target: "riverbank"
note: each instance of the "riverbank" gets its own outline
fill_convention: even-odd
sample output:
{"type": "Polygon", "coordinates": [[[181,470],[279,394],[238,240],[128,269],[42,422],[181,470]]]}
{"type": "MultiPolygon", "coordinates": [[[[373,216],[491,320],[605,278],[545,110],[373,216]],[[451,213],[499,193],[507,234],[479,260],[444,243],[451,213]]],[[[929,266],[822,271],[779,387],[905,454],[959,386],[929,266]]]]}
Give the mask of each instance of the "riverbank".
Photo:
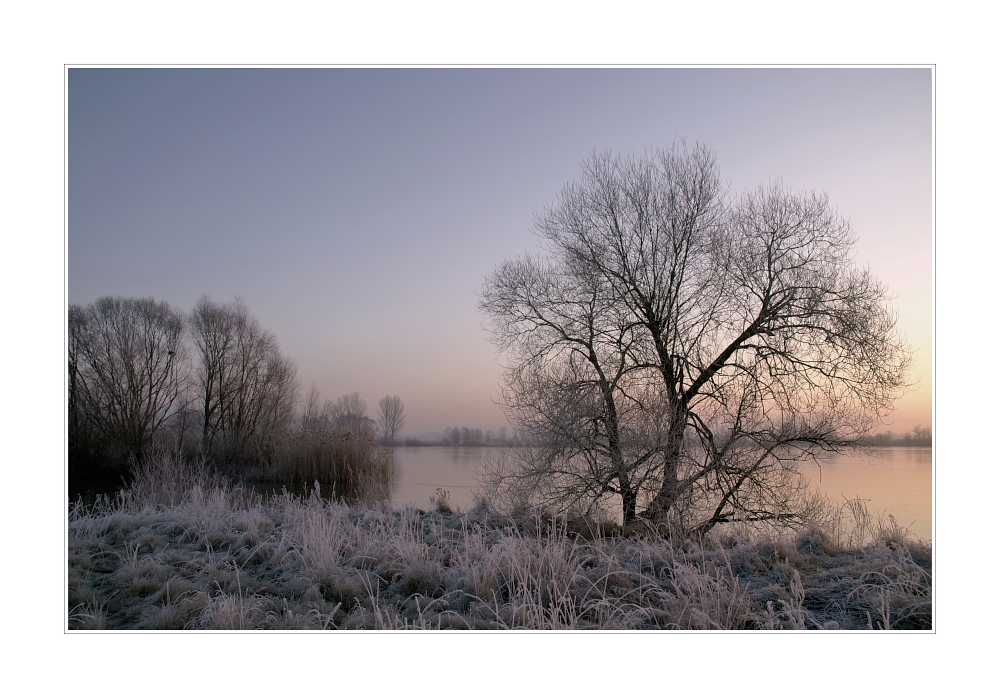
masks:
{"type": "Polygon", "coordinates": [[[634,531],[629,535],[598,535],[583,524],[536,515],[515,520],[490,514],[357,507],[287,494],[264,498],[218,481],[204,488],[199,482],[167,504],[144,501],[128,492],[92,507],[72,506],[68,526],[68,628],[73,629],[607,629],[931,629],[931,548],[893,526],[868,527],[871,540],[857,546],[858,531],[812,530],[793,536],[718,535],[701,543],[667,541],[649,532],[634,531]]]}

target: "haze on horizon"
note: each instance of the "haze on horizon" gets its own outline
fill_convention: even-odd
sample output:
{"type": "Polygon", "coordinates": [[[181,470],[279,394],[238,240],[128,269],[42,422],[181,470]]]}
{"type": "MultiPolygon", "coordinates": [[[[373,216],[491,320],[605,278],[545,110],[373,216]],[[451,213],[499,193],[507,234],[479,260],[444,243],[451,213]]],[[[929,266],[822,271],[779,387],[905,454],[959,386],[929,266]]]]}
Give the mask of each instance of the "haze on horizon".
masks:
{"type": "Polygon", "coordinates": [[[857,233],[856,262],[873,270],[894,294],[900,325],[914,349],[913,391],[900,400],[887,428],[900,433],[931,422],[932,78],[929,68],[637,69],[135,69],[73,68],[69,69],[68,143],[69,185],[68,282],[70,303],[87,304],[104,295],[151,296],[189,312],[203,293],[220,302],[240,296],[298,365],[303,396],[313,383],[325,399],[360,392],[372,416],[380,396],[398,394],[406,405],[405,435],[426,435],[454,425],[496,430],[505,420],[494,402],[501,368],[475,305],[483,279],[505,259],[539,247],[531,221],[578,173],[581,161],[594,151],[641,152],[684,138],[713,147],[732,195],[778,179],[793,190],[824,190],[857,233]]]}

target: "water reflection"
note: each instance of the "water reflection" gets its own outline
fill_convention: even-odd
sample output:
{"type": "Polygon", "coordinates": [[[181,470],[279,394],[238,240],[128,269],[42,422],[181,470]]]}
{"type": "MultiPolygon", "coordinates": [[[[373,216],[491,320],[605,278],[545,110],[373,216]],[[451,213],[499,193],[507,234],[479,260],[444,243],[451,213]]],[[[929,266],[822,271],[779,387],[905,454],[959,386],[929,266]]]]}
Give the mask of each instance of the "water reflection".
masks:
{"type": "MultiPolygon", "coordinates": [[[[877,449],[872,456],[839,455],[823,461],[821,467],[810,463],[802,464],[802,470],[814,488],[830,497],[836,503],[842,503],[845,499],[863,498],[873,516],[893,514],[900,525],[906,527],[917,537],[930,541],[932,530],[932,449],[893,447],[877,449]]],[[[478,486],[475,474],[485,456],[497,450],[492,448],[420,447],[400,447],[394,449],[395,479],[393,486],[393,502],[398,506],[411,505],[426,509],[437,488],[449,490],[451,505],[467,510],[473,503],[472,492],[478,486]]]]}
{"type": "MultiPolygon", "coordinates": [[[[809,463],[802,464],[802,472],[810,479],[811,485],[837,503],[843,503],[844,499],[860,498],[865,500],[870,512],[875,516],[893,514],[900,525],[910,528],[913,535],[930,541],[932,532],[932,450],[928,448],[910,448],[895,447],[877,449],[872,457],[840,455],[824,461],[821,466],[809,463]]],[[[394,475],[392,486],[392,501],[397,507],[410,505],[425,509],[429,508],[431,499],[439,488],[449,492],[452,507],[467,511],[473,506],[473,493],[478,484],[476,477],[484,458],[499,449],[425,446],[421,447],[397,447],[393,449],[394,475]]],[[[92,504],[98,492],[112,496],[121,485],[120,478],[118,482],[77,484],[70,482],[71,503],[82,497],[85,504],[92,504]]],[[[291,493],[308,495],[314,487],[308,483],[290,483],[285,486],[291,493]]],[[[255,488],[258,493],[282,491],[281,485],[255,488]]],[[[325,498],[332,494],[329,487],[323,487],[321,493],[325,498]]]]}
{"type": "Polygon", "coordinates": [[[479,485],[475,477],[485,456],[498,449],[492,448],[475,448],[435,446],[416,447],[393,447],[394,478],[393,485],[393,503],[398,506],[411,505],[426,509],[430,504],[430,500],[439,488],[450,492],[449,501],[453,507],[469,510],[473,503],[473,490],[479,485]]]}
{"type": "Polygon", "coordinates": [[[858,497],[865,500],[869,510],[875,516],[892,514],[901,526],[908,527],[915,537],[931,540],[932,528],[932,449],[893,447],[877,449],[872,457],[841,455],[822,462],[822,467],[810,464],[803,466],[803,472],[810,480],[813,487],[831,498],[834,502],[842,503],[845,497],[849,499],[858,497]]]}

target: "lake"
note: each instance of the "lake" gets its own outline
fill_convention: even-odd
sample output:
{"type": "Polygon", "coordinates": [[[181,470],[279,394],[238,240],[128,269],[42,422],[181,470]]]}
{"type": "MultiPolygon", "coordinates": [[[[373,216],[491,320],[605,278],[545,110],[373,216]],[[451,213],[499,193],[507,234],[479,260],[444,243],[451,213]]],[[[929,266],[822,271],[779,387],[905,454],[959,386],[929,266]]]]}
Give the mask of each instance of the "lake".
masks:
{"type": "Polygon", "coordinates": [[[486,455],[501,450],[490,447],[405,446],[393,448],[394,479],[392,501],[397,506],[413,505],[426,510],[438,487],[449,492],[449,500],[452,506],[467,511],[473,505],[473,491],[478,485],[475,474],[486,455]]]}
{"type": "MultiPolygon", "coordinates": [[[[900,526],[909,527],[912,535],[930,541],[932,532],[932,448],[891,447],[877,449],[872,457],[837,455],[823,461],[822,467],[809,463],[802,464],[802,471],[813,486],[839,504],[845,499],[862,498],[873,516],[893,514],[900,526]]],[[[399,506],[411,505],[426,509],[438,488],[449,491],[452,506],[466,511],[473,505],[473,490],[478,486],[474,474],[485,456],[499,449],[425,446],[421,447],[394,447],[393,452],[395,475],[393,486],[393,503],[399,506]]]]}
{"type": "Polygon", "coordinates": [[[811,464],[803,466],[802,472],[809,478],[813,487],[824,493],[836,502],[843,503],[844,497],[864,499],[872,516],[892,514],[901,526],[910,528],[911,535],[930,542],[932,534],[932,448],[889,447],[877,449],[871,458],[860,456],[836,456],[824,462],[821,468],[811,464]]]}

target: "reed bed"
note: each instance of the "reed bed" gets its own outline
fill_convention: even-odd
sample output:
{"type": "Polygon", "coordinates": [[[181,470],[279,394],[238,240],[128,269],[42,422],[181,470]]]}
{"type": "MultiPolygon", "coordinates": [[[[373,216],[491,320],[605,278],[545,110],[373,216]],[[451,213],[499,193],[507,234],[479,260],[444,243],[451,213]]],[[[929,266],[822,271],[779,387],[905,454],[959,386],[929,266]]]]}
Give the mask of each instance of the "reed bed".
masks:
{"type": "Polygon", "coordinates": [[[347,505],[341,501],[286,494],[264,497],[191,468],[182,493],[166,475],[177,464],[165,460],[140,470],[130,488],[114,499],[104,498],[92,507],[72,506],[69,515],[68,628],[73,629],[332,630],[336,629],[553,630],[770,630],[931,629],[931,550],[929,544],[908,538],[898,527],[869,525],[864,544],[849,546],[858,534],[848,526],[811,529],[793,536],[763,535],[731,530],[702,541],[672,541],[642,531],[624,535],[602,535],[598,528],[538,513],[513,519],[480,510],[467,513],[347,505]]]}
{"type": "Polygon", "coordinates": [[[357,437],[350,432],[307,432],[280,444],[265,474],[269,479],[279,482],[319,482],[322,487],[332,489],[335,497],[353,503],[371,504],[387,500],[391,496],[392,466],[391,452],[366,436],[357,437]]]}

